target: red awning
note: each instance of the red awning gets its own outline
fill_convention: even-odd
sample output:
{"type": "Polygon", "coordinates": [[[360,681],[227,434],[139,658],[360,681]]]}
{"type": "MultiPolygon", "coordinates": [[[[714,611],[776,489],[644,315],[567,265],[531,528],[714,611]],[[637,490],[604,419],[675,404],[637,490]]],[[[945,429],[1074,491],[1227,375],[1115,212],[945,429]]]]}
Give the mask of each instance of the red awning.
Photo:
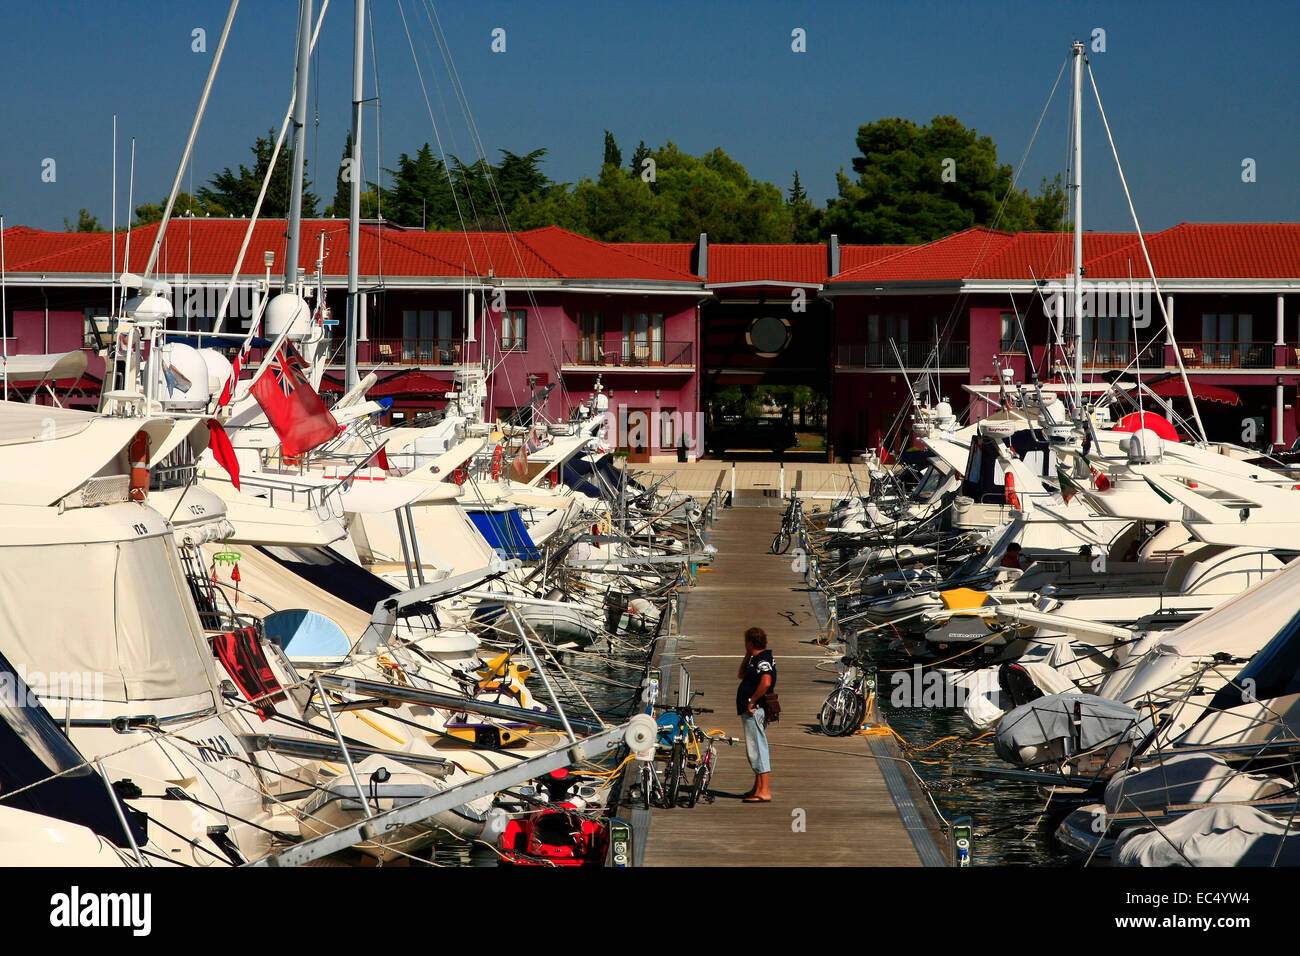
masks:
{"type": "MultiPolygon", "coordinates": [[[[441,398],[445,392],[451,391],[453,387],[451,382],[434,376],[422,370],[412,369],[386,377],[377,382],[367,393],[366,397],[372,399],[393,396],[412,396],[441,398]]],[[[319,392],[342,393],[344,389],[341,381],[327,374],[322,380],[319,392]]]]}
{"type": "Polygon", "coordinates": [[[440,397],[454,387],[450,381],[436,377],[422,370],[414,370],[394,375],[381,380],[369,390],[366,397],[375,398],[393,396],[407,396],[440,397]]]}
{"type": "MultiPolygon", "coordinates": [[[[1215,402],[1231,406],[1238,406],[1243,403],[1237,393],[1227,387],[1196,381],[1190,381],[1191,391],[1197,400],[1215,402]]],[[[1169,377],[1148,386],[1151,392],[1161,397],[1170,398],[1187,398],[1187,391],[1180,377],[1169,377]]]]}

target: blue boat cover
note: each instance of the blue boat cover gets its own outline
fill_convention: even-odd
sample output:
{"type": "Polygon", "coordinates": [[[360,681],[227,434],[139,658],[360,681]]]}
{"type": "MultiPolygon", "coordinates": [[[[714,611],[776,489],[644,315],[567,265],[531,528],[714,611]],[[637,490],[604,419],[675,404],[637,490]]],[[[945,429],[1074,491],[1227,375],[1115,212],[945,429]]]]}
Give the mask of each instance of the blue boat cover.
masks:
{"type": "Polygon", "coordinates": [[[86,762],[9,662],[0,654],[0,805],[58,818],[88,828],[121,847],[148,842],[147,830],[136,812],[128,808],[93,767],[86,762]],[[129,836],[120,821],[125,817],[132,832],[129,836]]]}
{"type": "Polygon", "coordinates": [[[267,637],[277,643],[291,659],[314,660],[342,660],[347,658],[351,650],[351,642],[340,626],[332,619],[318,612],[301,609],[289,609],[270,614],[264,618],[263,625],[267,637]]]}
{"type": "Polygon", "coordinates": [[[470,511],[469,515],[478,530],[499,556],[507,559],[536,560],[540,559],[540,550],[533,542],[517,510],[511,509],[502,511],[470,511]]]}

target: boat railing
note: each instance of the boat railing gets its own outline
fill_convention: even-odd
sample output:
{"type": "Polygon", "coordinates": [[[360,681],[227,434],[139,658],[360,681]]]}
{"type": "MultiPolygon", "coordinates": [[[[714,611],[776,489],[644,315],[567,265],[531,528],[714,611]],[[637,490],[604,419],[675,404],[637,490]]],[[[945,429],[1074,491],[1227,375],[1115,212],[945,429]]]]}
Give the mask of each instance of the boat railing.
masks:
{"type": "MultiPolygon", "coordinates": [[[[241,489],[257,489],[267,493],[257,496],[267,499],[269,505],[275,507],[277,500],[277,492],[281,503],[301,504],[308,509],[317,510],[327,505],[327,495],[334,488],[298,483],[286,478],[278,478],[262,473],[250,473],[241,475],[240,480],[241,489]]],[[[214,473],[210,471],[204,474],[206,480],[223,482],[233,484],[229,476],[222,472],[214,473]]]]}

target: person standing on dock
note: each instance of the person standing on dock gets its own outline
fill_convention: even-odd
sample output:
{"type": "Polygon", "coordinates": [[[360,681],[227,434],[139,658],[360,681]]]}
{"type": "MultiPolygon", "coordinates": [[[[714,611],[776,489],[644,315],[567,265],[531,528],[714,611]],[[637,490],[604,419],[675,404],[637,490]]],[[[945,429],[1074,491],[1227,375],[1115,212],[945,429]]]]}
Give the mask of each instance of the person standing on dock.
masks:
{"type": "Polygon", "coordinates": [[[751,627],[745,632],[744,641],[746,654],[738,672],[737,711],[743,722],[747,757],[756,776],[754,787],[742,798],[747,803],[771,802],[770,781],[770,755],[766,732],[766,714],[762,706],[763,698],[775,688],[776,668],[772,653],[767,647],[767,636],[761,628],[751,627]]]}

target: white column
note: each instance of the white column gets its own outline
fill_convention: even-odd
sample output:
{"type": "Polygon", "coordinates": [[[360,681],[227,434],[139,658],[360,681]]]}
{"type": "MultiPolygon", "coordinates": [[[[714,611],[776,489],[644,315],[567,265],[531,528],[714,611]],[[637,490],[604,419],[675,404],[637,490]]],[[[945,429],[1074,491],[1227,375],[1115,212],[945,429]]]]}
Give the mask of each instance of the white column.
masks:
{"type": "Polygon", "coordinates": [[[1279,293],[1276,298],[1276,335],[1275,344],[1279,346],[1285,345],[1284,330],[1284,295],[1279,293]]]}
{"type": "Polygon", "coordinates": [[[359,329],[359,340],[368,340],[368,305],[369,295],[366,293],[359,293],[359,314],[360,318],[359,329]]]}
{"type": "Polygon", "coordinates": [[[1168,325],[1166,329],[1166,345],[1172,346],[1175,340],[1173,335],[1174,321],[1174,300],[1172,295],[1166,296],[1166,311],[1168,315],[1168,325]]]}
{"type": "Polygon", "coordinates": [[[1284,388],[1279,375],[1275,391],[1275,435],[1274,444],[1276,448],[1284,448],[1285,440],[1284,407],[1284,388]]]}

